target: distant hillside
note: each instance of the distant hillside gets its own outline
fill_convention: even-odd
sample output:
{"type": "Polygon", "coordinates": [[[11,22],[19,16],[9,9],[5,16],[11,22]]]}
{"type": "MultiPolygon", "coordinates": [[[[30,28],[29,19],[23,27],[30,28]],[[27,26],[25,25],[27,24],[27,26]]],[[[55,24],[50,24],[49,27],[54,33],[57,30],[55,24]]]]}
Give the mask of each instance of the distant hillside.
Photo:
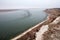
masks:
{"type": "Polygon", "coordinates": [[[0,9],[0,13],[1,12],[13,11],[20,10],[18,9],[0,9]]]}

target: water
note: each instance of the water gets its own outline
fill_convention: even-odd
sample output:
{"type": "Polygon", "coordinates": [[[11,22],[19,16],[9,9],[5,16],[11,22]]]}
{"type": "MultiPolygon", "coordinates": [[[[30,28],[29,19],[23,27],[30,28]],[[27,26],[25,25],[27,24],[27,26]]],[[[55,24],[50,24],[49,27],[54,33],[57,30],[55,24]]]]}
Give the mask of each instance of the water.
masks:
{"type": "Polygon", "coordinates": [[[47,15],[41,10],[39,9],[32,9],[28,10],[22,9],[23,10],[19,10],[7,12],[0,12],[0,40],[8,40],[14,37],[19,34],[20,34],[26,30],[39,23],[45,19],[46,19],[47,15]]]}

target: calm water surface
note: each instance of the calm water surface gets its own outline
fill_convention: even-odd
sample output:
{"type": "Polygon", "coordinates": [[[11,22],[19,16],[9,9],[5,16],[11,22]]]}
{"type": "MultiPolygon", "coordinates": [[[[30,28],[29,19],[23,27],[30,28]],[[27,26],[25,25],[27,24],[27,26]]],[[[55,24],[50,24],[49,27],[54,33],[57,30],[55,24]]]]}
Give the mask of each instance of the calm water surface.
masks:
{"type": "Polygon", "coordinates": [[[38,23],[39,23],[45,19],[46,19],[47,15],[47,14],[42,11],[43,10],[37,9],[39,10],[35,9],[33,10],[20,10],[7,12],[0,12],[0,40],[8,40],[23,32],[33,26],[37,24],[38,23]]]}

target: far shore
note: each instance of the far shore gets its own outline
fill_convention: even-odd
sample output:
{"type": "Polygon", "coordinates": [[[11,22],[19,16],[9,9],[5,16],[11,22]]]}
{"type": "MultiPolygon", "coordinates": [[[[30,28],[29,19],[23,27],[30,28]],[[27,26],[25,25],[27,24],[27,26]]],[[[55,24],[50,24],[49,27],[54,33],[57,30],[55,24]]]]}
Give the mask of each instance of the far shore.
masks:
{"type": "Polygon", "coordinates": [[[5,12],[12,11],[21,10],[19,9],[0,9],[0,12],[5,12]]]}

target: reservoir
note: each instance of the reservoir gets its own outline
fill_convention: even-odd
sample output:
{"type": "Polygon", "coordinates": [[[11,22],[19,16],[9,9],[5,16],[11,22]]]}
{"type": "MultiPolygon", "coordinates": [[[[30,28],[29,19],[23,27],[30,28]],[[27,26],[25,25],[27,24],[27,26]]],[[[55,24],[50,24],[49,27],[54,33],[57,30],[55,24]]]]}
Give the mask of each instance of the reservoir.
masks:
{"type": "Polygon", "coordinates": [[[42,11],[44,10],[38,9],[18,9],[20,10],[10,11],[5,11],[7,12],[3,11],[5,12],[0,12],[0,40],[8,40],[22,33],[28,29],[43,21],[46,19],[47,15],[47,14],[42,11]]]}

